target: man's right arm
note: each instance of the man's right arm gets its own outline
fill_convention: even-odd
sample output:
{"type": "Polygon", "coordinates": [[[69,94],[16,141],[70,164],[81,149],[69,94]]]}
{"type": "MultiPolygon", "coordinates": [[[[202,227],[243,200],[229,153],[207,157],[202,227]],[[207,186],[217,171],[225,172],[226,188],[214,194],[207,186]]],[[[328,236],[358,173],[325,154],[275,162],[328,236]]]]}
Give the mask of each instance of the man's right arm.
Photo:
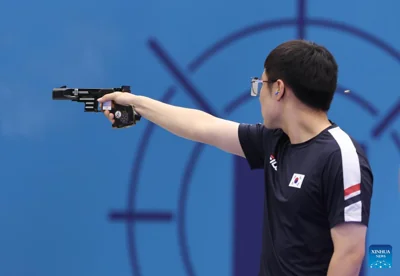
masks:
{"type": "Polygon", "coordinates": [[[175,106],[168,104],[143,96],[139,96],[133,95],[130,104],[134,106],[135,110],[143,117],[157,125],[178,136],[194,141],[214,146],[224,151],[240,156],[245,157],[242,147],[239,140],[239,123],[219,118],[205,112],[199,110],[175,106]]]}
{"type": "MultiPolygon", "coordinates": [[[[107,101],[112,101],[124,105],[132,105],[141,116],[170,132],[178,136],[194,141],[214,146],[226,152],[247,158],[249,164],[252,169],[262,168],[264,164],[265,154],[264,142],[270,139],[271,131],[264,128],[262,124],[243,124],[219,118],[205,112],[199,110],[175,106],[168,104],[143,96],[139,96],[128,93],[115,92],[104,96],[98,100],[101,104],[107,101]]],[[[113,115],[107,111],[103,111],[109,120],[113,123],[113,115]]]]}

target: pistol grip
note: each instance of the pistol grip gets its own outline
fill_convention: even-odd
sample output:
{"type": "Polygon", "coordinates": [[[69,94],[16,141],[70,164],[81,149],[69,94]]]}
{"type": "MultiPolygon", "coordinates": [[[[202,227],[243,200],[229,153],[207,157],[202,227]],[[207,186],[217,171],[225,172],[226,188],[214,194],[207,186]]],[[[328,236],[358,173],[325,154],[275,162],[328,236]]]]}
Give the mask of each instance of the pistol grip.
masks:
{"type": "Polygon", "coordinates": [[[129,127],[136,124],[136,121],[140,120],[141,116],[135,112],[134,108],[130,105],[126,106],[117,104],[113,101],[112,106],[110,113],[114,114],[114,121],[115,121],[112,125],[113,128],[124,128],[129,127]]]}

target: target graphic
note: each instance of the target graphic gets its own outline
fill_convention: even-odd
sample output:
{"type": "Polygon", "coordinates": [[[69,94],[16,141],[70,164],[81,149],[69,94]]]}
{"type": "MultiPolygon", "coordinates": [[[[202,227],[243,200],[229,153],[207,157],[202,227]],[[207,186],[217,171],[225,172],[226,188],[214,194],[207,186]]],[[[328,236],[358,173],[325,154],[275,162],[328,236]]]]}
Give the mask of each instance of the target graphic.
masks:
{"type": "MultiPolygon", "coordinates": [[[[228,35],[215,43],[201,53],[188,64],[184,70],[180,67],[157,39],[153,38],[149,39],[148,44],[149,48],[157,59],[170,74],[176,84],[166,88],[166,92],[160,100],[169,103],[177,96],[178,90],[183,92],[194,101],[198,108],[216,116],[227,118],[233,113],[252,99],[248,90],[243,91],[235,98],[218,109],[214,108],[204,97],[200,90],[191,79],[192,75],[227,48],[244,39],[256,34],[290,26],[297,29],[297,38],[312,39],[306,35],[307,28],[314,26],[345,33],[371,45],[400,64],[400,52],[368,32],[336,21],[308,17],[306,11],[307,3],[303,0],[298,0],[297,12],[296,18],[284,18],[273,21],[268,21],[246,27],[228,35]]],[[[112,211],[109,215],[111,220],[126,223],[127,243],[133,276],[145,276],[145,265],[140,262],[140,253],[137,247],[137,225],[151,223],[156,227],[159,223],[176,224],[177,248],[180,258],[178,266],[182,267],[183,275],[192,276],[202,275],[196,268],[194,264],[194,258],[190,248],[186,226],[188,218],[187,205],[189,201],[188,190],[193,180],[196,169],[206,146],[201,144],[194,144],[187,157],[183,162],[182,171],[173,172],[181,175],[180,186],[177,197],[177,211],[166,210],[156,211],[137,211],[137,191],[141,185],[147,185],[139,180],[143,169],[142,165],[150,146],[149,143],[156,127],[148,122],[138,147],[139,148],[134,161],[126,210],[112,211]]],[[[234,203],[235,214],[233,227],[235,231],[232,251],[232,275],[254,275],[258,272],[260,236],[254,235],[253,230],[261,227],[261,222],[263,198],[262,186],[263,180],[262,172],[250,172],[246,161],[240,158],[233,157],[232,184],[235,188],[234,203]],[[257,187],[249,188],[248,182],[262,183],[257,187]]],[[[370,128],[364,131],[369,136],[357,137],[368,154],[379,151],[373,147],[374,142],[386,137],[390,142],[391,154],[400,155],[400,135],[393,126],[400,115],[400,97],[387,100],[393,104],[386,110],[381,110],[359,92],[356,87],[350,87],[345,84],[339,84],[336,98],[341,97],[343,101],[350,101],[352,106],[357,106],[363,113],[363,117],[370,122],[370,128]],[[350,89],[352,93],[342,94],[345,89],[350,89]]]]}

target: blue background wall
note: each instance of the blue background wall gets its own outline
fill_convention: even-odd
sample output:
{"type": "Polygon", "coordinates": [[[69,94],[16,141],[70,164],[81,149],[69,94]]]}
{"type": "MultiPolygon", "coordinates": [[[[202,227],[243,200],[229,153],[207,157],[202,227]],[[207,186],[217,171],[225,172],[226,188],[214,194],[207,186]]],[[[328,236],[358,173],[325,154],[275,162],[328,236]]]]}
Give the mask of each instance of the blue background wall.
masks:
{"type": "Polygon", "coordinates": [[[326,45],[335,55],[340,66],[340,87],[329,116],[366,147],[375,175],[375,184],[368,243],[393,245],[393,268],[389,270],[364,269],[368,275],[400,275],[400,256],[399,219],[400,93],[398,87],[400,71],[399,1],[389,0],[379,6],[377,1],[209,1],[135,1],[115,0],[23,1],[0,1],[0,97],[1,169],[2,177],[0,199],[0,276],[40,275],[45,276],[98,275],[133,276],[170,275],[244,275],[257,275],[262,197],[262,183],[259,172],[250,172],[244,163],[211,147],[200,146],[176,137],[144,121],[132,129],[114,131],[101,114],[83,114],[83,104],[51,101],[51,88],[66,84],[72,87],[115,87],[125,84],[131,85],[134,92],[167,101],[173,104],[202,109],[223,117],[242,122],[260,122],[259,103],[248,95],[250,77],[260,75],[265,57],[272,48],[286,40],[303,37],[326,45]],[[343,94],[344,89],[352,89],[350,94],[343,94]]]}

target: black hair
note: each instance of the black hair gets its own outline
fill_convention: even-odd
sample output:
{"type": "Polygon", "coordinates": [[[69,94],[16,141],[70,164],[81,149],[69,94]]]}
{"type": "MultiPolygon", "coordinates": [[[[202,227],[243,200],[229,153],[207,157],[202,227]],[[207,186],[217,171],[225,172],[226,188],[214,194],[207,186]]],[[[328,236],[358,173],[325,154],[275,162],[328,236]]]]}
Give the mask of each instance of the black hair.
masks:
{"type": "Polygon", "coordinates": [[[273,49],[267,57],[264,63],[264,68],[269,80],[275,80],[280,79],[288,86],[292,89],[294,94],[301,102],[310,107],[317,110],[328,111],[330,107],[337,86],[338,70],[338,66],[333,56],[325,47],[309,41],[301,40],[292,40],[279,45],[273,49]]]}

